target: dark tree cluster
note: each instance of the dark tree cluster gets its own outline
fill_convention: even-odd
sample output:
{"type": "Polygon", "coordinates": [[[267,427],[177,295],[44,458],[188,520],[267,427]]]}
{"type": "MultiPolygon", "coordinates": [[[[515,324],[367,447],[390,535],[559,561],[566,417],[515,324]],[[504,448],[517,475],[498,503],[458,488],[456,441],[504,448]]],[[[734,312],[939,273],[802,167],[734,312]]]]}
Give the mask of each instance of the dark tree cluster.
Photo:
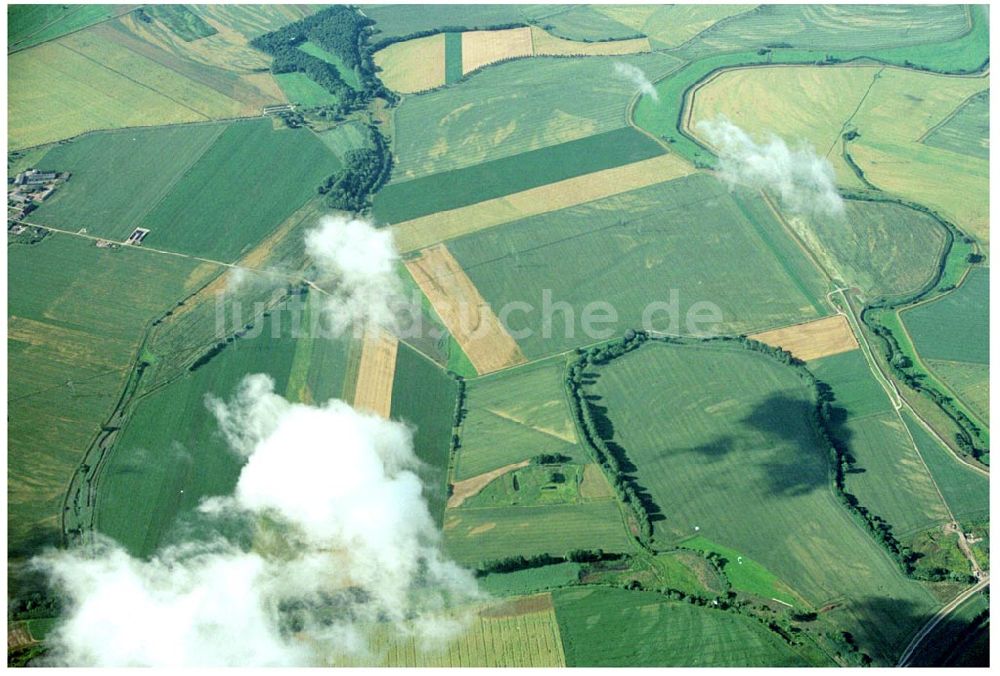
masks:
{"type": "Polygon", "coordinates": [[[305,18],[253,39],[249,44],[273,57],[271,69],[275,74],[295,72],[303,73],[338,99],[337,112],[343,114],[361,108],[378,96],[394,102],[395,96],[385,88],[376,76],[372,55],[373,51],[367,43],[374,21],[363,16],[352,7],[344,5],[334,5],[305,18]],[[338,56],[346,67],[354,70],[358,75],[361,86],[360,92],[345,82],[336,66],[301,50],[298,46],[310,40],[325,50],[338,56]]]}
{"type": "Polygon", "coordinates": [[[355,212],[363,211],[370,206],[370,198],[388,181],[392,167],[392,156],[385,138],[374,125],[370,125],[369,130],[371,141],[371,147],[349,151],[344,158],[344,168],[328,177],[317,189],[319,193],[326,196],[325,201],[329,208],[355,212]]]}
{"type": "Polygon", "coordinates": [[[537,455],[531,458],[531,463],[537,465],[559,465],[564,464],[573,460],[570,457],[560,453],[547,453],[537,455]]]}
{"type": "Polygon", "coordinates": [[[481,563],[475,572],[479,578],[492,573],[506,573],[558,564],[567,562],[586,563],[619,560],[626,557],[626,554],[605,552],[600,549],[576,549],[568,552],[563,556],[556,556],[549,554],[543,554],[527,557],[520,555],[516,555],[481,563]]]}

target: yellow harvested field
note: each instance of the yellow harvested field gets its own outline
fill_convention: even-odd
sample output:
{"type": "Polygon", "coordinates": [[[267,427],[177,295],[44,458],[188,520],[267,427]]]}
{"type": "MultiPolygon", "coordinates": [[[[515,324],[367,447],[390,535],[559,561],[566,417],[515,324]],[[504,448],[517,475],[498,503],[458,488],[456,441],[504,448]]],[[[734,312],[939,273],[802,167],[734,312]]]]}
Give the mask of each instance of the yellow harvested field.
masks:
{"type": "Polygon", "coordinates": [[[458,342],[480,375],[526,362],[519,347],[500,322],[489,305],[444,244],[438,244],[422,250],[419,255],[407,261],[405,265],[430,302],[449,331],[458,342]]]}
{"type": "Polygon", "coordinates": [[[598,42],[587,42],[564,39],[552,35],[538,27],[530,27],[533,50],[533,54],[537,56],[555,55],[562,56],[586,56],[619,55],[641,53],[652,51],[648,38],[643,38],[598,42]]]}
{"type": "Polygon", "coordinates": [[[376,329],[369,329],[364,338],[353,403],[356,409],[375,413],[387,419],[390,415],[393,384],[398,346],[398,339],[387,332],[376,329]]]}
{"type": "Polygon", "coordinates": [[[392,226],[395,244],[401,252],[415,251],[436,243],[519,219],[565,208],[670,180],[694,173],[694,167],[675,155],[668,154],[649,159],[564,180],[494,199],[405,221],[392,226]]]}
{"type": "Polygon", "coordinates": [[[516,462],[479,475],[454,483],[452,494],[447,503],[447,508],[457,508],[467,499],[474,496],[495,479],[514,470],[527,466],[529,461],[516,462]]]}
{"type": "Polygon", "coordinates": [[[779,347],[801,360],[806,361],[850,351],[859,347],[856,339],[846,318],[842,315],[835,315],[830,317],[751,335],[749,337],[772,346],[779,347]]]}
{"type": "Polygon", "coordinates": [[[529,27],[487,31],[467,31],[462,33],[462,73],[466,74],[486,65],[507,59],[532,56],[532,32],[529,27]]]}
{"type": "Polygon", "coordinates": [[[445,35],[440,33],[435,35],[395,43],[375,53],[374,58],[375,64],[382,69],[379,77],[388,88],[399,93],[414,93],[445,85],[445,35]]]}
{"type": "Polygon", "coordinates": [[[751,134],[776,132],[790,144],[807,142],[833,163],[839,185],[847,187],[863,186],[843,157],[841,137],[844,130],[855,130],[860,134],[845,147],[870,183],[889,193],[930,207],[986,243],[989,239],[988,216],[988,161],[922,144],[925,134],[950,115],[961,101],[989,87],[989,75],[949,76],[892,67],[847,66],[786,66],[738,68],[720,72],[693,91],[686,120],[690,132],[698,136],[696,122],[722,114],[751,134]]]}

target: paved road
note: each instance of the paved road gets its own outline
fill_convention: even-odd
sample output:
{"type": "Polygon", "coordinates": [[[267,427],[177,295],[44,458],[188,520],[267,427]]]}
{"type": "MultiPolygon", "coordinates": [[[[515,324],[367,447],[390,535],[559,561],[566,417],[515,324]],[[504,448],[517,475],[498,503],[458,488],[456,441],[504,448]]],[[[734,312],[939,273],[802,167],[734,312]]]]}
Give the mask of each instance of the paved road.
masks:
{"type": "Polygon", "coordinates": [[[986,587],[989,583],[988,573],[984,579],[968,590],[964,592],[942,608],[933,616],[915,636],[901,656],[897,664],[898,668],[909,666],[915,652],[922,642],[938,625],[942,621],[966,600],[986,587]]]}

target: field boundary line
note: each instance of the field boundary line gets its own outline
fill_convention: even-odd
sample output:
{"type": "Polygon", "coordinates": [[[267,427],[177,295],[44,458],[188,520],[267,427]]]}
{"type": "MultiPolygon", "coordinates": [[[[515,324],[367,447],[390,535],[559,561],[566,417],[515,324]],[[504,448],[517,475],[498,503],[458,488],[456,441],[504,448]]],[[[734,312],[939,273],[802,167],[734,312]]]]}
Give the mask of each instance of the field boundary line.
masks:
{"type": "MultiPolygon", "coordinates": [[[[121,5],[122,12],[106,18],[49,39],[24,47],[15,47],[7,52],[8,57],[16,53],[24,52],[36,47],[53,42],[101,24],[120,19],[142,5],[121,5]]],[[[26,39],[65,19],[69,15],[64,15],[40,28],[25,38],[26,39]]],[[[77,5],[82,8],[85,5],[77,5]]]]}

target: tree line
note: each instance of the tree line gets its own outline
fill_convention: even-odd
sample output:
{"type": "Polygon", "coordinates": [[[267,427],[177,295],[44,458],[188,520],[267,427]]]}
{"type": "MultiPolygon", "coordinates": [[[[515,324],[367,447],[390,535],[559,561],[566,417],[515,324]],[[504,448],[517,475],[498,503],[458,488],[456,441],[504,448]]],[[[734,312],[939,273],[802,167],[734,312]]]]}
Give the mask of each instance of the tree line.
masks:
{"type": "Polygon", "coordinates": [[[329,208],[357,212],[367,209],[371,203],[371,196],[375,193],[388,181],[393,165],[392,157],[387,141],[375,125],[368,125],[370,147],[348,151],[344,157],[344,165],[342,169],[326,178],[317,189],[320,195],[325,195],[325,203],[329,208]]]}

